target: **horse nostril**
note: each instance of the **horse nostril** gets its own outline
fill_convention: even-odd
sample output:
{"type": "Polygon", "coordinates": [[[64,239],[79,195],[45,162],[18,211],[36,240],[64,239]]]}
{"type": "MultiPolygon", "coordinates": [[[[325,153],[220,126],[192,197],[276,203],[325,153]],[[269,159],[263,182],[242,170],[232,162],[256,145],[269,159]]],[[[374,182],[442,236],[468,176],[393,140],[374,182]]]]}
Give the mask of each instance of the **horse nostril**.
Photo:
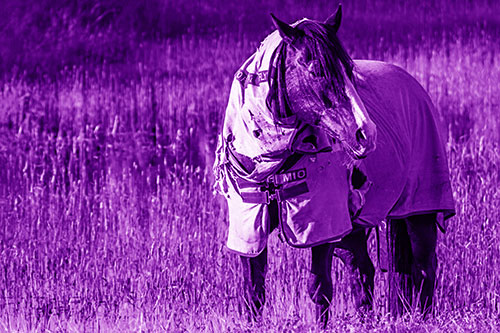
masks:
{"type": "Polygon", "coordinates": [[[356,139],[358,142],[362,142],[362,141],[366,140],[366,137],[362,129],[358,129],[356,132],[356,139]]]}

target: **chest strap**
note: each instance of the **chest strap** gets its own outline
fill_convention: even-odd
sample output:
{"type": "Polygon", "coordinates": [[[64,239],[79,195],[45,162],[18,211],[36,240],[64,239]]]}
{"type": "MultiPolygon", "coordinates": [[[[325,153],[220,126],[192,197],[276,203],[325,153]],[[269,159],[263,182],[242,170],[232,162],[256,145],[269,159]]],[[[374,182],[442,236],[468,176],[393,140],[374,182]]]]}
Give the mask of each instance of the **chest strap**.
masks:
{"type": "Polygon", "coordinates": [[[305,168],[290,171],[286,171],[295,165],[303,155],[295,153],[288,157],[285,162],[276,174],[270,175],[265,182],[253,182],[238,176],[236,172],[229,172],[229,177],[234,187],[242,199],[244,203],[265,204],[269,204],[271,200],[277,199],[280,202],[300,195],[309,192],[306,181],[307,173],[305,168]],[[291,183],[296,183],[298,184],[288,185],[291,183]]]}
{"type": "Polygon", "coordinates": [[[247,203],[262,204],[269,204],[272,200],[276,200],[280,202],[293,198],[305,193],[309,192],[309,190],[306,182],[303,182],[286,188],[276,189],[272,190],[272,189],[265,187],[258,188],[261,191],[249,192],[244,191],[240,192],[243,202],[247,203]]]}

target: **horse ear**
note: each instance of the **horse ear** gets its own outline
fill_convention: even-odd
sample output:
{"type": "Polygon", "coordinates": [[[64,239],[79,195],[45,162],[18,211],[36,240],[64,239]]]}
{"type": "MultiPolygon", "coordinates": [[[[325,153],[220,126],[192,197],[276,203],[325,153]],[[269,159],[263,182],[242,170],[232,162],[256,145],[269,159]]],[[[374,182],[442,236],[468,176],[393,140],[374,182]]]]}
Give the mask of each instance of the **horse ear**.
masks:
{"type": "Polygon", "coordinates": [[[271,13],[270,15],[271,15],[273,22],[275,26],[278,30],[280,35],[284,41],[288,44],[292,44],[294,40],[298,37],[298,33],[297,29],[280,20],[277,18],[271,13]]]}
{"type": "Polygon", "coordinates": [[[333,14],[329,17],[328,17],[324,23],[331,26],[334,30],[336,32],[338,31],[340,26],[342,15],[342,6],[343,5],[339,4],[338,8],[335,14],[333,14]]]}

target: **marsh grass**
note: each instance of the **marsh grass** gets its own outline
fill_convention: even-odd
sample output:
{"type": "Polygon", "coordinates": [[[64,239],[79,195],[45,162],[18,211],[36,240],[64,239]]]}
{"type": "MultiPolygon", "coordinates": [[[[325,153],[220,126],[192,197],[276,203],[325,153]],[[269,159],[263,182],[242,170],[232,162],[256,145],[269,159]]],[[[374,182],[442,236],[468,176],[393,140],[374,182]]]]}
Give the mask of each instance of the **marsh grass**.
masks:
{"type": "MultiPolygon", "coordinates": [[[[290,248],[271,236],[267,285],[268,298],[261,323],[250,324],[244,319],[240,297],[242,284],[238,258],[224,250],[227,222],[225,203],[211,192],[210,168],[215,136],[223,114],[233,73],[259,43],[253,38],[224,34],[220,36],[181,36],[161,42],[144,42],[139,46],[132,65],[106,63],[68,66],[54,76],[33,78],[20,74],[4,82],[0,92],[0,183],[0,330],[11,331],[315,331],[313,307],[306,293],[310,252],[290,248]]],[[[414,75],[430,94],[443,120],[457,214],[450,222],[447,233],[439,236],[438,253],[439,267],[436,294],[437,316],[424,323],[416,312],[394,320],[386,312],[386,275],[377,270],[374,318],[363,322],[355,316],[342,265],[335,259],[333,267],[334,292],[333,317],[328,327],[334,331],[497,331],[500,312],[499,235],[500,178],[499,97],[500,58],[497,41],[478,29],[471,38],[429,39],[410,46],[382,40],[371,45],[359,36],[345,43],[356,58],[383,59],[400,65],[414,75]]]]}

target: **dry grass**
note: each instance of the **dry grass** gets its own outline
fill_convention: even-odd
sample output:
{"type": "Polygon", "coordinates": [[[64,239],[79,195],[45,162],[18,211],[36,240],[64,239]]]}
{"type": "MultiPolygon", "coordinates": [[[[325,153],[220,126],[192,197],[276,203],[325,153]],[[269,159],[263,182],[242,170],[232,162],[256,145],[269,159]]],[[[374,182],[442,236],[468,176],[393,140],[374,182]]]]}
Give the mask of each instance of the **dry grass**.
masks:
{"type": "MultiPolygon", "coordinates": [[[[5,82],[0,91],[0,240],[0,331],[315,331],[313,308],[305,290],[310,251],[290,249],[273,237],[270,242],[270,265],[267,284],[269,297],[261,324],[249,325],[241,316],[239,259],[223,250],[227,221],[224,203],[211,195],[209,173],[214,136],[224,110],[233,73],[258,43],[253,38],[238,41],[229,34],[218,37],[181,37],[160,43],[144,43],[139,49],[141,61],[129,66],[106,64],[65,68],[53,78],[27,78],[22,75],[5,82]]],[[[498,331],[500,310],[499,238],[500,174],[499,100],[500,56],[497,42],[478,30],[472,38],[457,38],[442,43],[433,39],[409,48],[393,42],[389,47],[382,42],[365,49],[366,41],[353,39],[346,43],[356,57],[384,59],[402,65],[419,80],[430,93],[449,131],[449,161],[458,213],[438,243],[439,273],[436,293],[438,316],[425,323],[415,313],[396,320],[387,315],[384,306],[385,275],[377,271],[376,317],[364,323],[353,316],[352,303],[340,262],[334,261],[334,300],[331,331],[498,331]]]]}

